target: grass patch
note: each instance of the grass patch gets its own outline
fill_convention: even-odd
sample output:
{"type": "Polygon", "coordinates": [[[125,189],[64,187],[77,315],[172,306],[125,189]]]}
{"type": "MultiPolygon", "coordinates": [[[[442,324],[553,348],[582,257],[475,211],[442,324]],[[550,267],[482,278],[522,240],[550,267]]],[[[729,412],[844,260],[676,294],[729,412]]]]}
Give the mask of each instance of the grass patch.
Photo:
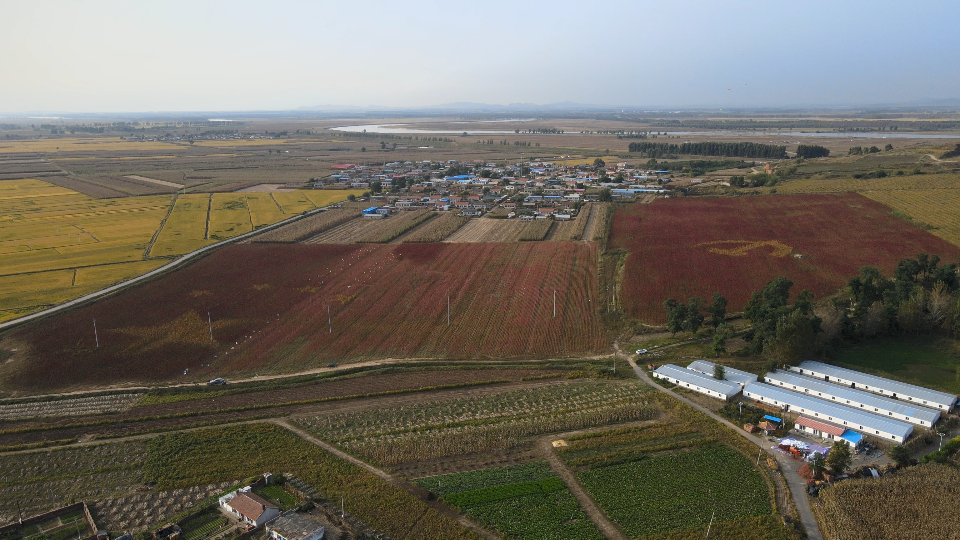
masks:
{"type": "Polygon", "coordinates": [[[892,337],[866,341],[858,345],[841,349],[832,356],[837,363],[850,368],[874,372],[924,386],[954,393],[960,392],[960,353],[956,342],[947,338],[933,339],[926,337],[892,337]]]}

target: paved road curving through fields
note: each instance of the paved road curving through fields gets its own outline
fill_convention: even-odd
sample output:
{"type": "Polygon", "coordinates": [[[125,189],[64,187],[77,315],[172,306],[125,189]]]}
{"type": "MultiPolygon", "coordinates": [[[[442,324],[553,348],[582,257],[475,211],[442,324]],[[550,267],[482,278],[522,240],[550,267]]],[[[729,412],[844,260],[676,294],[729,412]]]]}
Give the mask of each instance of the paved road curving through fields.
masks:
{"type": "Polygon", "coordinates": [[[60,312],[112,294],[169,272],[193,260],[202,255],[224,246],[244,240],[303,218],[325,210],[329,207],[315,209],[292,217],[287,219],[199,249],[183,255],[169,263],[161,267],[127,281],[108,287],[44,310],[9,321],[0,324],[0,331],[6,330],[49,315],[60,312]]]}
{"type": "Polygon", "coordinates": [[[775,459],[784,475],[802,524],[809,540],[824,540],[811,508],[806,491],[806,482],[797,473],[790,459],[777,452],[773,452],[765,446],[764,441],[748,434],[735,425],[706,408],[683,397],[652,381],[643,369],[637,365],[634,359],[629,355],[624,355],[638,377],[654,388],[690,406],[732,429],[738,434],[765,451],[767,455],[775,459]]]}

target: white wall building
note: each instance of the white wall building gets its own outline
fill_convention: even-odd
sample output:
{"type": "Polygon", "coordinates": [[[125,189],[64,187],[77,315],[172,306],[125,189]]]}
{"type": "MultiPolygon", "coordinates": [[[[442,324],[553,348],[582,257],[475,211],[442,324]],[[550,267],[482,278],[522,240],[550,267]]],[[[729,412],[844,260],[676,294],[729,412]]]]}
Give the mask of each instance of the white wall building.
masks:
{"type": "Polygon", "coordinates": [[[860,433],[896,442],[901,444],[909,437],[913,430],[912,424],[866,412],[859,409],[803,394],[783,389],[778,386],[757,382],[749,384],[743,391],[745,397],[773,406],[794,414],[802,414],[806,417],[833,423],[860,433]]]}
{"type": "Polygon", "coordinates": [[[726,380],[719,380],[707,375],[671,364],[667,364],[657,368],[653,373],[653,377],[666,380],[681,387],[686,388],[720,399],[727,400],[740,393],[741,389],[740,385],[726,380]]]}
{"type": "Polygon", "coordinates": [[[853,388],[860,389],[920,405],[945,411],[950,411],[957,402],[957,396],[949,393],[937,391],[918,386],[831,365],[813,361],[804,361],[798,366],[789,368],[793,371],[853,388]]]}
{"type": "Polygon", "coordinates": [[[778,371],[766,374],[764,378],[766,383],[790,390],[821,398],[876,414],[908,422],[929,428],[933,426],[940,417],[940,411],[923,407],[907,402],[840,385],[788,371],[778,371]]]}

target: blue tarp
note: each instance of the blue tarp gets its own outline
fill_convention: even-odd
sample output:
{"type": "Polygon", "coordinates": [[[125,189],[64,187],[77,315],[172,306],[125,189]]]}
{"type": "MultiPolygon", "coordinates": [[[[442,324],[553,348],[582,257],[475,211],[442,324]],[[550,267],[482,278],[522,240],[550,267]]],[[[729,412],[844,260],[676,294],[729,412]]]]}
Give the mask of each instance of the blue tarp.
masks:
{"type": "Polygon", "coordinates": [[[768,415],[765,415],[764,418],[765,419],[778,423],[782,423],[782,419],[768,415]]]}
{"type": "Polygon", "coordinates": [[[371,213],[376,213],[377,209],[377,208],[375,205],[374,207],[370,207],[362,211],[362,213],[366,214],[371,213]]]}

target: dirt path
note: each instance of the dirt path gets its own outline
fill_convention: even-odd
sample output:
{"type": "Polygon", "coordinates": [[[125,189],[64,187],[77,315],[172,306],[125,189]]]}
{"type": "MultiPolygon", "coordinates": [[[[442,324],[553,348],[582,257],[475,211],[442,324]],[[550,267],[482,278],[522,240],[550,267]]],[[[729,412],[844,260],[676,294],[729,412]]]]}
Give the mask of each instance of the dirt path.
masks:
{"type": "Polygon", "coordinates": [[[588,204],[589,215],[580,240],[583,241],[592,241],[596,234],[597,225],[599,221],[598,215],[599,211],[596,204],[588,204]]]}
{"type": "Polygon", "coordinates": [[[437,500],[431,500],[427,491],[406,481],[397,478],[382,470],[377,468],[314,437],[305,431],[294,426],[285,420],[277,419],[269,421],[293,433],[302,439],[321,448],[325,451],[368,471],[385,481],[406,491],[417,497],[428,505],[464,527],[468,528],[479,535],[489,540],[501,540],[498,536],[490,532],[464,517],[447,505],[437,500]]]}
{"type": "Polygon", "coordinates": [[[561,229],[561,222],[554,221],[551,225],[543,239],[543,241],[556,241],[556,238],[561,229]]]}
{"type": "Polygon", "coordinates": [[[144,261],[150,259],[150,253],[166,223],[174,209],[179,196],[179,192],[174,194],[167,212],[145,249],[143,257],[144,261]]]}
{"type": "MultiPolygon", "coordinates": [[[[748,434],[730,422],[711,411],[653,382],[642,368],[638,367],[631,355],[624,355],[639,378],[657,390],[679,400],[732,429],[738,434],[757,446],[769,456],[776,460],[792,495],[793,501],[809,540],[823,540],[822,535],[811,508],[806,491],[806,482],[797,473],[798,464],[793,460],[769,449],[763,440],[748,434]]],[[[781,491],[784,486],[783,480],[774,482],[781,491]]],[[[778,492],[777,497],[778,503],[787,498],[778,492]]],[[[773,477],[778,477],[774,472],[773,477]]]]}

